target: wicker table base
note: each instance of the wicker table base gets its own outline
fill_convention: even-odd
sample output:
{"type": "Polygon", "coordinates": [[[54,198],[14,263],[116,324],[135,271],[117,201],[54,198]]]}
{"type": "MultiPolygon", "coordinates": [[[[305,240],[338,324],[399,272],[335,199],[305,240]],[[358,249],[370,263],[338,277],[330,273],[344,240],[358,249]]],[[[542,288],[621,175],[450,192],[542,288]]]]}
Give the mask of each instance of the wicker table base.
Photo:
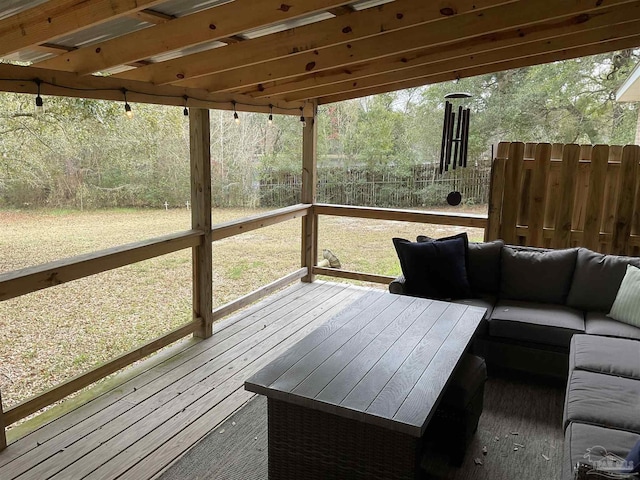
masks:
{"type": "Polygon", "coordinates": [[[417,480],[420,474],[419,462],[422,445],[421,439],[372,425],[269,398],[268,409],[269,480],[313,480],[377,479],[384,480],[417,480]]]}

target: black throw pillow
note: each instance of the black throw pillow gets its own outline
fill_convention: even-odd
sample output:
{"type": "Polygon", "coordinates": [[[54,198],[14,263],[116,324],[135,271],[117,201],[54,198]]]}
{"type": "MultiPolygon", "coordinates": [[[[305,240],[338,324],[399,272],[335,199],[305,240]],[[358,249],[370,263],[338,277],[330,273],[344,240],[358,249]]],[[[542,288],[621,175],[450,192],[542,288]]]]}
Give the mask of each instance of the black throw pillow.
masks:
{"type": "Polygon", "coordinates": [[[467,277],[469,280],[469,253],[468,255],[469,243],[467,233],[463,232],[452,236],[439,238],[434,238],[423,235],[417,235],[416,241],[421,243],[428,242],[438,241],[442,241],[460,238],[464,240],[465,260],[465,266],[467,273],[467,277]]]}
{"type": "Polygon", "coordinates": [[[466,234],[465,237],[458,236],[454,238],[428,242],[413,242],[399,238],[393,238],[393,242],[400,261],[402,271],[405,278],[405,290],[408,295],[439,299],[446,299],[469,298],[471,293],[466,271],[466,234]]]}

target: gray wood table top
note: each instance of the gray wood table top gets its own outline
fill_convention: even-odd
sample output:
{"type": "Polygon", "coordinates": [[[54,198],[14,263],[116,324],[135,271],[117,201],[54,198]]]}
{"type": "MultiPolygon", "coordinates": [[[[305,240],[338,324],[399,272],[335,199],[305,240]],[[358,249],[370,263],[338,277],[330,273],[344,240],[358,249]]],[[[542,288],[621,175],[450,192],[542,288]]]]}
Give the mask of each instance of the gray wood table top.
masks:
{"type": "Polygon", "coordinates": [[[393,294],[382,291],[372,291],[355,301],[245,382],[245,389],[272,398],[381,426],[415,436],[421,436],[435,410],[453,372],[470,342],[485,312],[483,308],[393,294]]]}

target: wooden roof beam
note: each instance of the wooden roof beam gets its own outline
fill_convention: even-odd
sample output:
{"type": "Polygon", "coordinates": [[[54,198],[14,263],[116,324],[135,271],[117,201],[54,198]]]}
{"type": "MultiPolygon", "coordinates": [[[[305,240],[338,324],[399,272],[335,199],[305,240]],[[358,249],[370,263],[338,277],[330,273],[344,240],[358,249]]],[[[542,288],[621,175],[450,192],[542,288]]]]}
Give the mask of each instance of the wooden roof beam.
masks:
{"type": "Polygon", "coordinates": [[[599,30],[595,35],[610,31],[616,25],[640,19],[640,2],[627,6],[623,9],[613,7],[602,11],[586,20],[581,16],[538,24],[531,26],[472,38],[443,46],[429,47],[411,52],[394,55],[382,60],[351,65],[347,68],[341,68],[280,81],[272,82],[235,91],[253,96],[254,98],[277,97],[309,89],[346,81],[352,81],[378,74],[406,69],[463,56],[469,56],[516,45],[522,45],[547,39],[551,40],[578,33],[599,30]]]}
{"type": "Polygon", "coordinates": [[[518,68],[593,55],[607,52],[632,48],[640,46],[640,34],[632,37],[604,42],[592,45],[569,49],[559,52],[547,53],[514,60],[507,60],[482,66],[456,70],[444,73],[371,87],[351,90],[340,94],[317,98],[319,104],[324,104],[342,101],[404,89],[418,87],[426,85],[486,74],[518,68]]]}
{"type": "Polygon", "coordinates": [[[514,61],[556,52],[561,55],[572,49],[591,46],[596,47],[600,44],[632,37],[637,38],[640,31],[640,20],[617,25],[615,29],[604,27],[584,33],[569,35],[549,40],[534,42],[523,45],[516,45],[502,49],[456,58],[451,58],[420,66],[401,70],[391,71],[363,78],[341,82],[293,93],[283,96],[287,101],[300,101],[311,98],[326,97],[343,93],[353,89],[361,89],[384,85],[466,69],[485,66],[507,61],[514,61]]]}
{"type": "Polygon", "coordinates": [[[417,2],[413,0],[397,0],[379,7],[350,13],[345,15],[278,33],[245,41],[240,45],[232,45],[228,48],[206,51],[155,64],[146,68],[120,73],[119,77],[161,84],[165,84],[248,66],[285,57],[290,58],[308,51],[312,55],[315,50],[354,41],[387,32],[415,26],[448,18],[452,11],[462,14],[477,11],[485,8],[512,2],[515,0],[456,0],[454,7],[447,11],[437,2],[417,2]]]}
{"type": "Polygon", "coordinates": [[[0,21],[0,56],[5,56],[31,46],[50,42],[56,38],[119,17],[124,16],[157,4],[164,0],[86,0],[79,2],[75,0],[50,0],[45,3],[11,16],[0,21]]]}
{"type": "Polygon", "coordinates": [[[244,111],[269,113],[273,104],[273,113],[299,116],[302,107],[305,116],[313,116],[313,104],[308,102],[299,102],[271,101],[253,98],[240,94],[212,94],[201,90],[170,86],[156,86],[146,83],[120,79],[108,76],[79,76],[73,73],[63,72],[32,67],[26,67],[8,64],[0,64],[0,91],[37,94],[36,78],[41,81],[41,94],[67,97],[96,99],[122,102],[124,100],[123,89],[127,90],[127,101],[132,102],[164,105],[185,106],[185,99],[188,107],[195,107],[226,110],[233,110],[233,101],[238,111],[244,111]]]}
{"type": "MultiPolygon", "coordinates": [[[[603,2],[594,2],[590,0],[577,0],[570,2],[558,2],[550,3],[546,0],[527,0],[486,9],[475,13],[456,15],[441,21],[434,22],[427,28],[417,26],[378,35],[361,40],[312,51],[293,56],[188,80],[177,81],[173,84],[205,89],[209,91],[223,92],[286,78],[333,69],[423,48],[427,46],[443,45],[478,36],[521,28],[538,23],[581,15],[585,22],[593,15],[604,9],[603,2]]],[[[634,0],[611,0],[607,6],[633,4],[634,0]]]]}
{"type": "Polygon", "coordinates": [[[276,23],[321,11],[348,3],[343,0],[289,0],[286,4],[279,0],[235,0],[235,1],[182,17],[154,26],[96,44],[38,63],[38,67],[88,74],[147,58],[166,52],[209,41],[220,40],[262,26],[276,23]]]}

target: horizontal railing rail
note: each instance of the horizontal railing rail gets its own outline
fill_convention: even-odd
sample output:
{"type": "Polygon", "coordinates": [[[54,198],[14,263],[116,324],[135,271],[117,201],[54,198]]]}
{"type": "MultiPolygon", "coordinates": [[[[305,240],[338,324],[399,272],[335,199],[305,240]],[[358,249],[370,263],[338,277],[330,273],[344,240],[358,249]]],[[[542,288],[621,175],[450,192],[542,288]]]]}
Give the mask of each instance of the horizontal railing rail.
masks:
{"type": "Polygon", "coordinates": [[[483,214],[453,213],[449,213],[399,209],[367,207],[324,204],[314,204],[313,209],[314,214],[385,220],[412,222],[478,228],[486,228],[487,222],[487,215],[483,214]]]}
{"type": "Polygon", "coordinates": [[[40,290],[85,277],[170,253],[199,245],[204,232],[196,230],[188,230],[151,239],[145,240],[51,262],[6,273],[0,274],[0,301],[6,300],[40,290]]]}
{"type": "MultiPolygon", "coordinates": [[[[313,204],[313,215],[326,215],[394,221],[400,221],[486,229],[488,224],[487,214],[450,213],[384,208],[321,204],[313,204]]],[[[337,269],[314,266],[312,270],[313,274],[376,283],[389,284],[396,278],[391,276],[362,272],[337,269]]]]}
{"type": "Polygon", "coordinates": [[[317,275],[322,275],[355,280],[374,283],[389,284],[397,277],[376,274],[345,270],[320,267],[313,267],[313,273],[317,275]]]}
{"type": "Polygon", "coordinates": [[[297,218],[301,218],[307,215],[312,208],[312,204],[298,204],[291,206],[278,209],[261,214],[214,225],[212,228],[212,240],[216,241],[251,231],[257,229],[266,227],[297,218]]]}

